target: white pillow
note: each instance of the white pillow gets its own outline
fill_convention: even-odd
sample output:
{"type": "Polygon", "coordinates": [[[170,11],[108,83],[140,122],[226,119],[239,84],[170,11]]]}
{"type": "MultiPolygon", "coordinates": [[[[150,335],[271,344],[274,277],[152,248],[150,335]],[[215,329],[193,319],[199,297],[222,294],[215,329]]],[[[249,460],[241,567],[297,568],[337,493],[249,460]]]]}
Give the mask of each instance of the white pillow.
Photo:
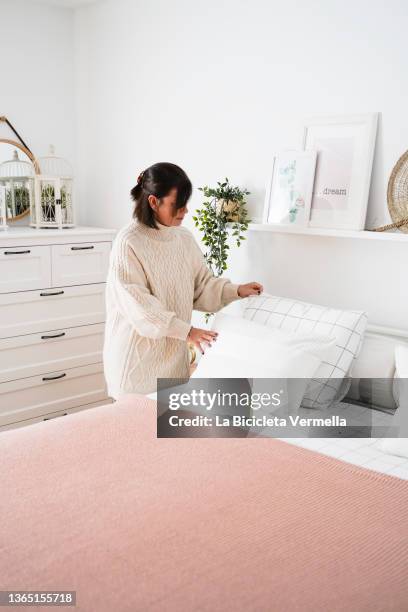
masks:
{"type": "MultiPolygon", "coordinates": [[[[395,352],[395,365],[396,369],[395,374],[395,384],[394,388],[395,394],[395,400],[397,404],[397,409],[394,415],[391,427],[398,430],[403,434],[408,431],[408,345],[396,345],[395,352]]],[[[383,451],[390,454],[406,457],[408,457],[408,438],[404,437],[386,438],[382,440],[380,446],[383,451]]]]}
{"type": "MultiPolygon", "coordinates": [[[[291,411],[299,408],[308,383],[322,362],[334,349],[335,342],[332,338],[303,334],[299,336],[277,330],[268,329],[239,317],[218,313],[211,328],[219,332],[218,338],[205,351],[192,375],[192,378],[238,378],[261,379],[276,379],[276,388],[283,387],[290,395],[285,396],[291,411]],[[302,379],[299,383],[288,386],[285,381],[290,378],[302,379]]],[[[251,381],[252,392],[265,389],[265,380],[251,381]]]]}
{"type": "MultiPolygon", "coordinates": [[[[236,356],[248,355],[248,350],[254,358],[251,340],[261,341],[259,348],[267,352],[261,355],[262,362],[267,356],[269,350],[279,346],[281,351],[284,346],[308,352],[322,360],[332,355],[336,344],[335,338],[324,335],[305,333],[296,334],[278,329],[271,329],[245,318],[229,315],[224,310],[217,313],[210,329],[219,332],[218,340],[213,343],[212,348],[218,343],[218,348],[223,347],[227,352],[236,356]],[[221,346],[219,343],[221,338],[221,346]]],[[[288,373],[287,378],[303,377],[301,369],[298,373],[288,373]]]]}
{"type": "Polygon", "coordinates": [[[367,323],[367,315],[361,311],[346,311],[312,304],[292,299],[263,294],[259,296],[254,296],[247,298],[244,310],[244,317],[267,327],[299,333],[303,333],[327,335],[336,338],[336,348],[321,364],[309,385],[302,403],[303,407],[318,408],[327,408],[335,401],[340,401],[346,395],[350,383],[345,377],[349,372],[353,361],[359,353],[367,323]]]}
{"type": "Polygon", "coordinates": [[[401,408],[408,415],[408,344],[400,344],[395,346],[394,355],[395,353],[395,369],[393,383],[393,394],[395,402],[397,406],[397,410],[401,408]]]}
{"type": "Polygon", "coordinates": [[[386,453],[399,456],[406,457],[408,458],[408,438],[384,438],[381,443],[381,450],[386,453]]]}
{"type": "Polygon", "coordinates": [[[347,394],[347,399],[351,399],[365,403],[372,407],[392,409],[396,409],[396,403],[393,396],[393,380],[395,369],[395,340],[375,333],[366,333],[364,337],[359,355],[354,361],[348,374],[352,377],[350,389],[347,394]]]}
{"type": "Polygon", "coordinates": [[[395,375],[400,378],[408,378],[408,343],[406,344],[398,344],[395,348],[395,375]]]}
{"type": "Polygon", "coordinates": [[[242,298],[233,301],[226,306],[224,306],[221,310],[216,313],[217,317],[220,313],[227,314],[233,316],[243,317],[246,303],[247,303],[247,298],[242,298]]]}

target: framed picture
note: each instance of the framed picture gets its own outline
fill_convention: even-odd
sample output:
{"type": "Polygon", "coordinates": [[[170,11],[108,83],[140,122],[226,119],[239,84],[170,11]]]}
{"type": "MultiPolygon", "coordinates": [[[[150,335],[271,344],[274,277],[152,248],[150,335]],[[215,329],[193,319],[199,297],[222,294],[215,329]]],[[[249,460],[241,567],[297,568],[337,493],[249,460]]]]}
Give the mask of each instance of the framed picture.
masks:
{"type": "Polygon", "coordinates": [[[311,206],[309,226],[340,229],[364,230],[367,208],[377,128],[378,112],[367,114],[309,118],[304,123],[303,149],[317,151],[316,171],[311,206]]]}
{"type": "Polygon", "coordinates": [[[291,151],[283,151],[274,157],[273,167],[266,195],[263,218],[263,223],[302,226],[308,225],[316,163],[316,151],[291,151]]]}

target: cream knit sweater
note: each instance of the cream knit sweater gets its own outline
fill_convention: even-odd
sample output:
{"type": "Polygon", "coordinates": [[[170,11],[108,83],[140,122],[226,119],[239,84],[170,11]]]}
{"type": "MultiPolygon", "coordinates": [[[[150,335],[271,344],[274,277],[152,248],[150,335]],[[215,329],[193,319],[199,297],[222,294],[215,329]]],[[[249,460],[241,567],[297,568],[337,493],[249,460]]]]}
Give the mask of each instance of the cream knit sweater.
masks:
{"type": "Polygon", "coordinates": [[[214,277],[207,267],[203,253],[189,230],[180,226],[170,227],[160,224],[158,230],[134,220],[120,230],[113,243],[106,287],[106,320],[103,353],[104,372],[110,396],[116,399],[123,393],[151,393],[156,391],[157,378],[188,378],[190,358],[186,339],[191,326],[192,309],[206,312],[215,312],[238,298],[238,286],[227,279],[214,277]]]}

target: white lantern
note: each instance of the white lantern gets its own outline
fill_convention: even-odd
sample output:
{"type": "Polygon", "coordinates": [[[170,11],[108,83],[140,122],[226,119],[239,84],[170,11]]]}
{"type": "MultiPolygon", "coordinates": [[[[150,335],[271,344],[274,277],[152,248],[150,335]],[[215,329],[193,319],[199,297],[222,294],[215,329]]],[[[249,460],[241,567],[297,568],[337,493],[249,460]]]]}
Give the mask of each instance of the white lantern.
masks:
{"type": "Polygon", "coordinates": [[[6,188],[2,185],[0,185],[0,229],[7,229],[8,227],[7,223],[6,204],[6,188]]]}
{"type": "Polygon", "coordinates": [[[34,191],[33,192],[35,171],[34,165],[30,161],[20,160],[18,154],[17,150],[14,150],[12,159],[4,162],[0,164],[0,186],[5,187],[4,201],[5,199],[5,216],[14,219],[25,214],[31,207],[33,201],[34,191]]]}
{"type": "Polygon", "coordinates": [[[31,211],[31,221],[30,226],[38,228],[49,227],[53,228],[74,227],[73,203],[72,201],[73,179],[72,167],[65,159],[55,156],[54,149],[51,145],[49,156],[38,159],[38,162],[41,174],[36,175],[34,179],[35,187],[35,196],[33,200],[31,211]]]}

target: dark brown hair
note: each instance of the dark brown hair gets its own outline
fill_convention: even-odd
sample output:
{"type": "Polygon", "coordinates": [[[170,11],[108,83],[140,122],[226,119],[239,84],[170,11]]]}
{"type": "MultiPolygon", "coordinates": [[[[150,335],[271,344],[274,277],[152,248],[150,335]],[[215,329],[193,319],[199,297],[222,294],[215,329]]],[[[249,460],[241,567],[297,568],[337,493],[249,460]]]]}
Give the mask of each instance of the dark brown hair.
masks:
{"type": "Polygon", "coordinates": [[[139,175],[137,184],[132,189],[130,193],[132,199],[135,203],[133,213],[133,217],[148,226],[157,229],[154,213],[148,201],[148,196],[153,195],[159,198],[166,197],[172,188],[177,188],[177,196],[175,207],[177,209],[183,208],[187,204],[192,192],[192,184],[186,173],[178,166],[172,163],[164,162],[159,162],[147,168],[139,175]]]}

